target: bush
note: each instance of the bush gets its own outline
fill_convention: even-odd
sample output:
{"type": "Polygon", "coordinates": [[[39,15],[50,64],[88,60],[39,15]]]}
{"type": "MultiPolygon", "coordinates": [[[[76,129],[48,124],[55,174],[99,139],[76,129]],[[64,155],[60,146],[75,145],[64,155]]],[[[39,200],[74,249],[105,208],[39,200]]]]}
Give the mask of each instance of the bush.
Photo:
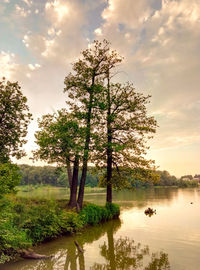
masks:
{"type": "Polygon", "coordinates": [[[100,221],[105,221],[119,216],[120,211],[119,210],[119,206],[115,205],[117,204],[107,203],[105,207],[99,206],[93,204],[89,204],[82,209],[84,210],[81,210],[80,215],[84,223],[84,224],[88,224],[92,225],[102,222],[100,221]]]}
{"type": "Polygon", "coordinates": [[[9,260],[12,255],[16,253],[16,251],[20,248],[26,248],[32,245],[32,241],[28,238],[27,233],[25,230],[20,227],[19,216],[12,201],[4,198],[5,199],[0,200],[0,207],[1,211],[0,212],[0,263],[4,263],[4,262],[9,260]]]}
{"type": "Polygon", "coordinates": [[[16,165],[9,163],[0,163],[0,196],[11,192],[14,191],[15,186],[17,186],[18,185],[21,178],[20,171],[19,173],[19,169],[16,165]]]}

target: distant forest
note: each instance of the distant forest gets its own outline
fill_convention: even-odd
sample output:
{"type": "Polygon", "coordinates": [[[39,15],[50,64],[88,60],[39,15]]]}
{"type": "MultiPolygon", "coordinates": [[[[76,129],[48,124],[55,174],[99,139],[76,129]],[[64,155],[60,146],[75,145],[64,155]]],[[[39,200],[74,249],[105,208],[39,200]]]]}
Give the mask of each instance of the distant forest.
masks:
{"type": "MultiPolygon", "coordinates": [[[[49,185],[61,187],[69,187],[67,171],[65,168],[59,168],[51,166],[37,166],[23,165],[19,165],[21,172],[22,177],[21,180],[20,185],[49,185]]],[[[184,181],[182,178],[178,180],[175,176],[171,175],[168,171],[164,170],[165,171],[155,171],[161,177],[157,182],[145,181],[138,179],[130,179],[127,188],[138,188],[156,186],[177,186],[184,187],[193,186],[197,186],[197,181],[184,181]]],[[[86,186],[93,187],[102,186],[100,182],[101,173],[97,171],[93,172],[94,170],[93,168],[89,168],[86,179],[86,186]]]]}

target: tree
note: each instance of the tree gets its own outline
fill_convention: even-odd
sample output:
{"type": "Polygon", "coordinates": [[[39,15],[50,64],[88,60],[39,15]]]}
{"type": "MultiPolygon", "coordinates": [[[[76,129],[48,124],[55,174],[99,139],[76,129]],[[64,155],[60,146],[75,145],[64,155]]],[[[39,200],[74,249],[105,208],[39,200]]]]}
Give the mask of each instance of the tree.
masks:
{"type": "Polygon", "coordinates": [[[193,178],[193,176],[191,175],[184,175],[183,177],[182,175],[180,179],[182,180],[183,179],[187,179],[192,180],[193,178]]]}
{"type": "Polygon", "coordinates": [[[0,163],[9,162],[10,156],[14,156],[18,159],[24,155],[24,151],[21,149],[22,145],[26,142],[25,137],[27,134],[27,128],[31,118],[31,114],[29,112],[29,108],[27,104],[27,99],[21,92],[21,88],[17,82],[12,83],[4,78],[0,83],[0,139],[1,137],[0,144],[0,163]]]}
{"type": "Polygon", "coordinates": [[[101,83],[102,77],[104,77],[109,65],[110,69],[114,68],[121,60],[115,52],[110,50],[108,41],[104,40],[102,43],[98,41],[94,41],[91,47],[82,52],[82,58],[75,62],[73,66],[73,75],[71,72],[65,79],[65,87],[64,91],[68,93],[68,99],[67,103],[75,117],[81,121],[83,126],[85,129],[85,134],[84,151],[82,161],[83,164],[78,197],[78,203],[81,209],[83,203],[84,189],[87,172],[88,163],[90,150],[91,150],[91,139],[94,128],[94,124],[99,121],[98,108],[100,106],[98,98],[100,93],[102,92],[102,87],[101,83]]]}
{"type": "Polygon", "coordinates": [[[72,207],[76,206],[76,199],[78,182],[79,160],[82,149],[82,138],[83,134],[82,128],[80,128],[77,121],[73,117],[73,116],[64,109],[62,109],[53,114],[44,115],[40,121],[39,119],[39,124],[40,130],[36,132],[35,136],[36,138],[36,142],[40,148],[34,152],[34,157],[39,158],[46,161],[50,163],[56,163],[62,166],[67,167],[68,172],[68,176],[70,188],[70,200],[69,205],[72,207]],[[73,162],[74,166],[72,176],[71,170],[70,163],[73,162]]]}
{"type": "Polygon", "coordinates": [[[0,163],[0,197],[3,195],[11,192],[14,191],[15,186],[19,184],[21,177],[20,171],[18,167],[16,165],[9,163],[0,163]]]}
{"type": "Polygon", "coordinates": [[[132,84],[128,83],[124,85],[119,83],[113,84],[110,83],[110,76],[108,73],[107,78],[107,86],[105,86],[105,95],[103,96],[104,108],[101,126],[97,144],[99,147],[97,154],[101,162],[98,161],[99,166],[106,166],[107,168],[106,176],[107,194],[107,202],[112,202],[112,187],[116,178],[117,177],[113,177],[113,170],[118,173],[120,178],[120,171],[126,171],[125,173],[121,172],[124,176],[126,174],[130,176],[130,172],[131,170],[134,174],[137,167],[138,168],[149,171],[152,162],[145,159],[144,156],[146,153],[146,139],[150,138],[149,133],[154,133],[156,128],[156,120],[152,117],[148,117],[146,106],[148,103],[149,97],[135,91],[135,89],[132,84]],[[98,143],[101,139],[101,144],[98,143]],[[127,174],[128,169],[129,173],[127,174]]]}

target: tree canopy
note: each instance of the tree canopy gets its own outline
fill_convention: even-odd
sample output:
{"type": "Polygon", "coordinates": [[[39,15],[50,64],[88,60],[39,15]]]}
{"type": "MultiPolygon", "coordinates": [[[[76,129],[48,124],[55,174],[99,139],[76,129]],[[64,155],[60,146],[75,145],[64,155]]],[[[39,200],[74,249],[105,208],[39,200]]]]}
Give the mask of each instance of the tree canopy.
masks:
{"type": "Polygon", "coordinates": [[[5,194],[12,192],[16,186],[20,183],[21,175],[18,166],[10,163],[1,163],[0,166],[0,197],[5,194]]]}
{"type": "Polygon", "coordinates": [[[22,145],[26,142],[25,137],[27,133],[27,128],[31,118],[31,114],[29,112],[29,108],[27,104],[27,98],[23,95],[21,91],[21,87],[19,86],[18,82],[13,82],[7,81],[4,77],[0,83],[0,139],[1,137],[0,144],[0,163],[5,162],[9,160],[11,156],[16,156],[14,157],[19,158],[24,155],[24,151],[22,149],[22,145]]]}

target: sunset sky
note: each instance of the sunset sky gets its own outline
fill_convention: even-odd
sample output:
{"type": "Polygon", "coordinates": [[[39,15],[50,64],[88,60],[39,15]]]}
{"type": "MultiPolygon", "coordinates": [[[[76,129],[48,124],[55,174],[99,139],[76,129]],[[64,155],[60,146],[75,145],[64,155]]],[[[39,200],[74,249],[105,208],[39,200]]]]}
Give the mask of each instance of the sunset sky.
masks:
{"type": "Polygon", "coordinates": [[[34,118],[29,128],[28,142],[25,147],[28,156],[18,162],[32,164],[29,159],[32,150],[36,147],[34,143],[34,133],[37,128],[37,118],[46,113],[51,113],[60,108],[65,107],[66,96],[63,92],[65,76],[71,71],[71,63],[79,57],[80,51],[86,48],[95,39],[107,39],[112,43],[112,48],[117,50],[124,58],[123,64],[120,66],[118,78],[121,82],[132,81],[137,91],[152,95],[151,103],[148,107],[149,114],[154,115],[158,122],[159,127],[153,140],[149,141],[150,149],[147,157],[155,160],[162,170],[166,169],[172,174],[179,175],[200,173],[199,153],[200,149],[200,0],[79,0],[0,0],[0,77],[4,76],[13,81],[18,80],[22,88],[23,93],[27,96],[29,106],[34,118]]]}

